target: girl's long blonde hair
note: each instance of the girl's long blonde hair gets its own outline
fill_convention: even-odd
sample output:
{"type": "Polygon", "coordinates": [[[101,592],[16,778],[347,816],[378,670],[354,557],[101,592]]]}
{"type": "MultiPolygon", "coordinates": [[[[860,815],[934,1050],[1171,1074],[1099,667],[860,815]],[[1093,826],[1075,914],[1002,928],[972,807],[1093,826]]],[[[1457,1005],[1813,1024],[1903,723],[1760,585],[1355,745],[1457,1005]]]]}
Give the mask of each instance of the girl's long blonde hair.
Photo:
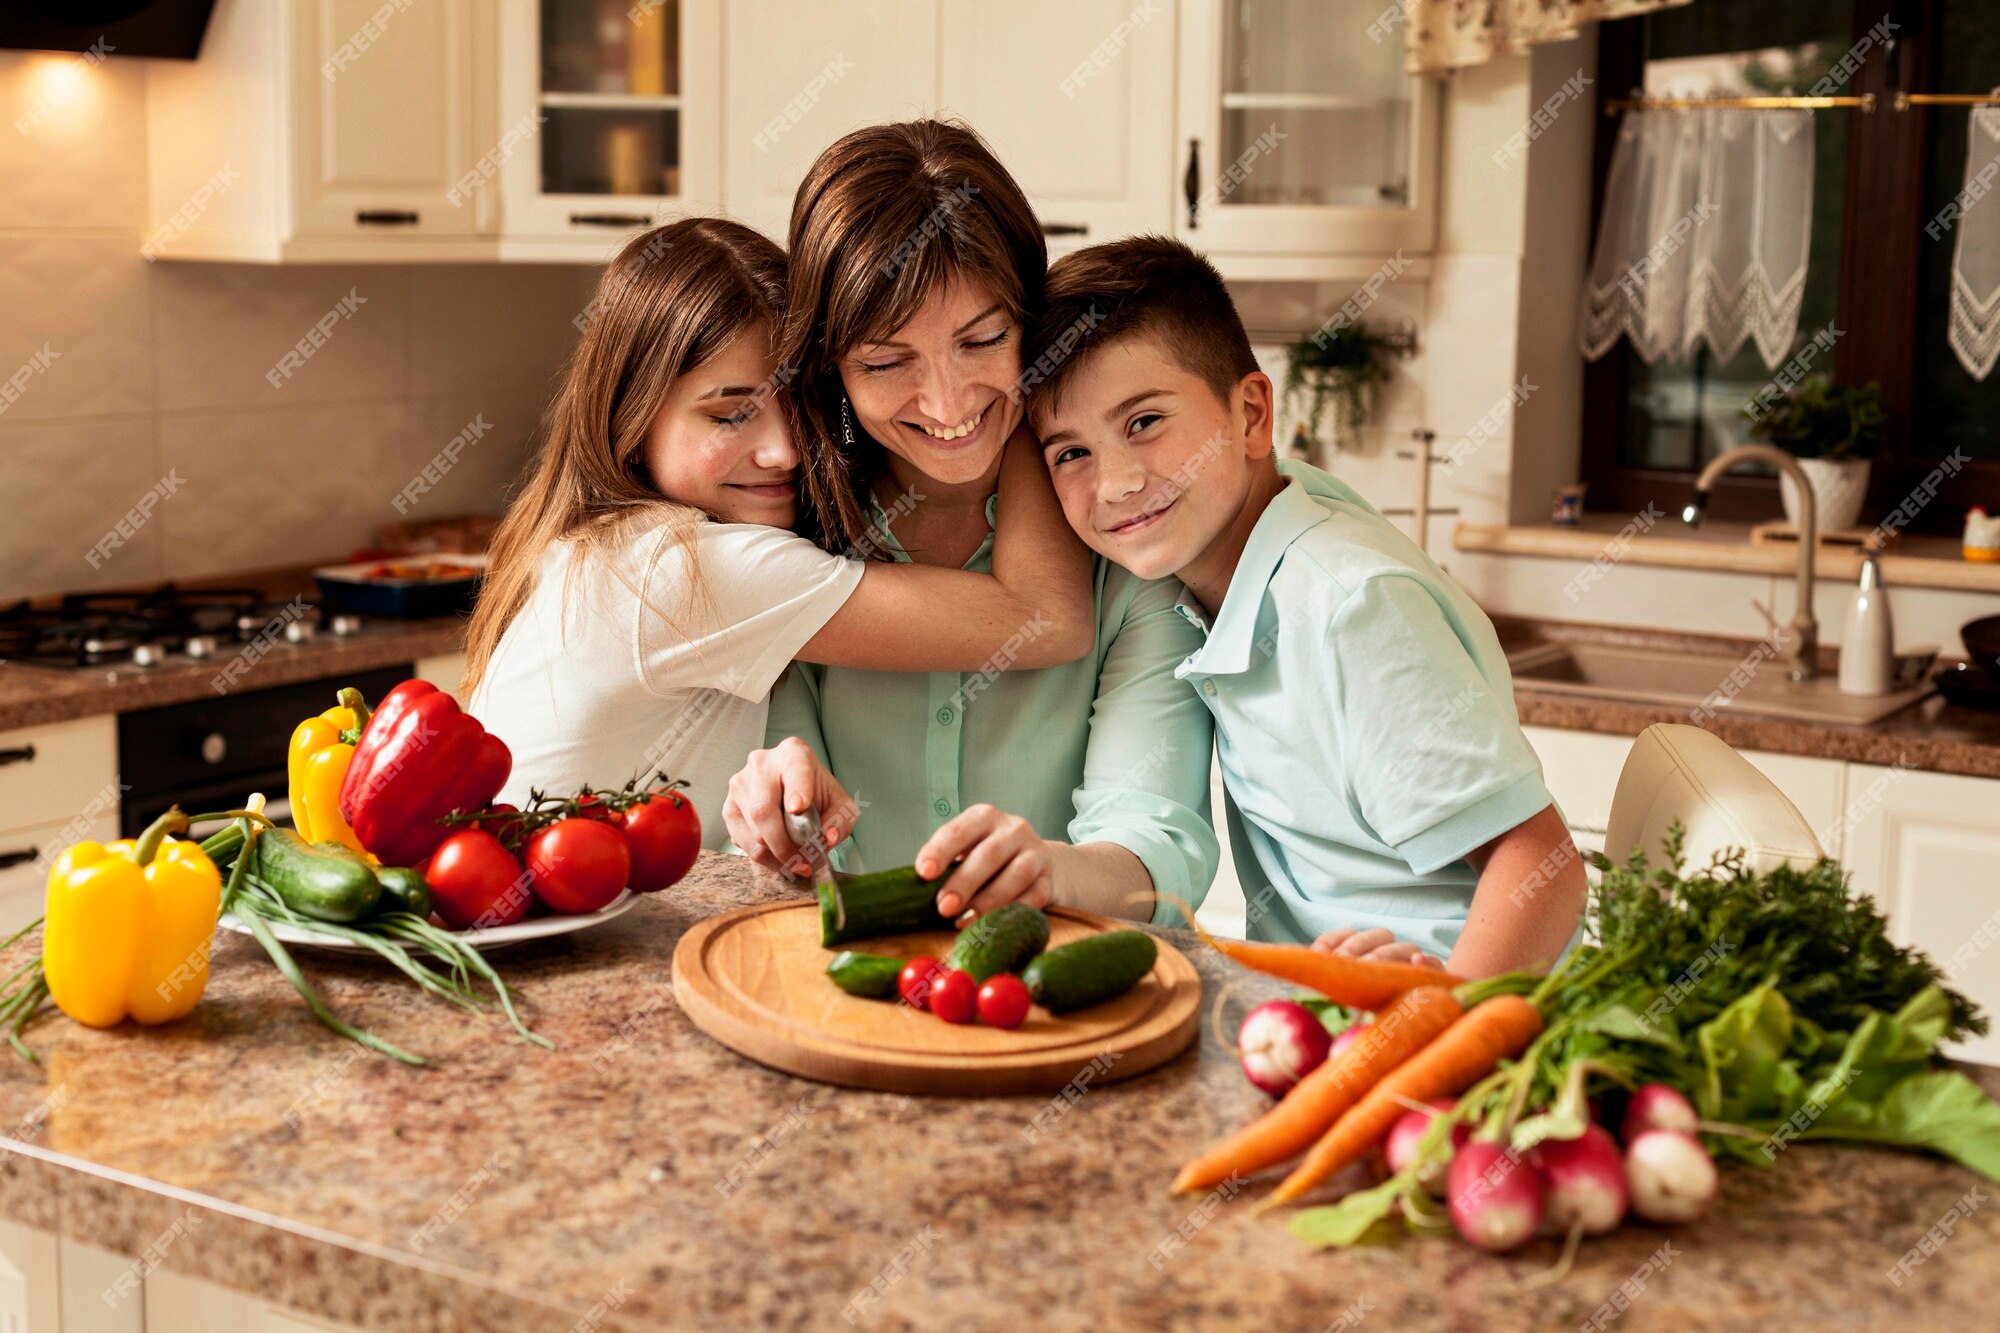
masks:
{"type": "Polygon", "coordinates": [[[551,543],[567,538],[593,551],[629,518],[655,514],[668,529],[665,540],[685,543],[704,514],[661,495],[647,470],[643,445],[675,379],[717,355],[740,335],[761,325],[776,331],[784,308],[785,259],[777,245],[739,222],[694,217],[635,236],[606,270],[580,320],[584,330],[545,418],[542,444],[526,480],[494,534],[487,574],[468,629],[464,694],[476,689],[506,629],[532,593],[541,556],[551,543]]]}

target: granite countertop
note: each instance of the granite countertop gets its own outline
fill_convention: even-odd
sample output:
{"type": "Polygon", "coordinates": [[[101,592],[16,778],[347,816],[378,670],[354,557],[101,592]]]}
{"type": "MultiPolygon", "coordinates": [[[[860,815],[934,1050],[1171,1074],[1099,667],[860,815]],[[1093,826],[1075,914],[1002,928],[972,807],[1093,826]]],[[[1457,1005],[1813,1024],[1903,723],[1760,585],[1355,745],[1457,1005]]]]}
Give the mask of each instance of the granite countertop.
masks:
{"type": "MultiPolygon", "coordinates": [[[[215,696],[214,679],[233,660],[227,656],[200,662],[184,661],[152,668],[129,666],[73,671],[0,663],[0,731],[104,714],[119,713],[215,696]]],[[[451,616],[403,620],[365,616],[363,633],[342,639],[323,632],[305,644],[274,641],[231,681],[231,689],[263,689],[462,651],[466,617],[451,616]]],[[[299,596],[318,597],[310,566],[188,582],[185,587],[255,588],[279,605],[299,596]]]]}
{"type": "MultiPolygon", "coordinates": [[[[251,941],[223,935],[206,997],[188,1020],[156,1029],[87,1030],[51,1013],[28,1031],[42,1063],[0,1060],[0,1211],[15,1220],[199,1277],[337,1321],[394,1329],[996,1327],[1325,1329],[1345,1314],[1380,1329],[1576,1327],[1621,1291],[1636,1292],[1617,1329],[1977,1327],[1991,1317],[1991,1284],[2000,1278],[2000,1210],[1975,1208],[1899,1288],[1888,1270],[1980,1182],[1952,1164],[1882,1151],[1805,1145],[1767,1171],[1727,1167],[1718,1209],[1700,1224],[1672,1231],[1635,1226],[1585,1246],[1567,1277],[1536,1289],[1521,1284],[1556,1260],[1553,1241],[1498,1259],[1435,1236],[1344,1252],[1313,1252],[1242,1200],[1176,1200],[1164,1188],[1181,1160],[1266,1105],[1213,1037],[1150,1075],[1061,1098],[940,1099],[828,1089],[743,1061],[693,1028],[672,1000],[669,959],[679,934],[704,915],[789,894],[788,884],[739,860],[706,855],[683,885],[594,930],[499,955],[553,1053],[522,1045],[503,1024],[426,999],[370,962],[311,957],[310,971],[339,1012],[434,1059],[419,1071],[362,1052],[319,1027],[251,941]]],[[[1231,1008],[1282,991],[1176,935],[1213,994],[1224,977],[1247,981],[1231,1008]]]]}
{"type": "MultiPolygon", "coordinates": [[[[1797,721],[1722,711],[1700,724],[1736,749],[1788,754],[1986,777],[2000,777],[2000,713],[1958,707],[1934,695],[1875,723],[1862,726],[1797,721]]],[[[1689,723],[1688,709],[1670,705],[1582,697],[1538,689],[1516,680],[1514,693],[1522,725],[1633,736],[1655,723],[1689,723]]],[[[1756,640],[1603,626],[1537,621],[1495,616],[1494,622],[1504,647],[1511,653],[1538,645],[1573,642],[1656,649],[1663,653],[1712,653],[1742,659],[1758,644],[1756,640]]],[[[1837,664],[1837,649],[1821,647],[1821,668],[1831,675],[1837,664]]]]}

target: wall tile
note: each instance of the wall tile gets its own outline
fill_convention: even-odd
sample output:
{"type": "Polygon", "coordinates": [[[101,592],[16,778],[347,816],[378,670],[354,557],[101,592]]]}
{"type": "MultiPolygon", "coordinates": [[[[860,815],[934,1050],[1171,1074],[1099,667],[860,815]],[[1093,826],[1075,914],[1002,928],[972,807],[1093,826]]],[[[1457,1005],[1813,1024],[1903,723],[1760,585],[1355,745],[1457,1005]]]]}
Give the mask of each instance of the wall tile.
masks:
{"type": "Polygon", "coordinates": [[[0,51],[0,219],[0,228],[139,228],[145,221],[146,161],[143,64],[115,59],[89,64],[80,55],[0,51]]]}
{"type": "Polygon", "coordinates": [[[151,417],[137,416],[105,421],[0,423],[0,503],[5,505],[5,536],[0,541],[0,600],[153,581],[164,577],[163,523],[174,507],[191,503],[184,473],[163,487],[167,470],[158,460],[151,417]],[[95,569],[86,554],[155,487],[173,490],[158,499],[150,514],[120,546],[105,549],[95,569]]]}
{"type": "Polygon", "coordinates": [[[24,421],[150,411],[154,404],[154,357],[148,310],[147,267],[133,242],[114,238],[0,232],[0,381],[5,381],[32,360],[41,356],[48,367],[31,377],[14,403],[0,405],[0,422],[12,424],[24,421]]]}
{"type": "Polygon", "coordinates": [[[539,387],[552,389],[555,376],[575,346],[579,334],[571,321],[586,307],[601,269],[595,266],[557,265],[447,265],[408,268],[411,315],[410,354],[411,393],[423,395],[527,375],[540,377],[539,387]]]}

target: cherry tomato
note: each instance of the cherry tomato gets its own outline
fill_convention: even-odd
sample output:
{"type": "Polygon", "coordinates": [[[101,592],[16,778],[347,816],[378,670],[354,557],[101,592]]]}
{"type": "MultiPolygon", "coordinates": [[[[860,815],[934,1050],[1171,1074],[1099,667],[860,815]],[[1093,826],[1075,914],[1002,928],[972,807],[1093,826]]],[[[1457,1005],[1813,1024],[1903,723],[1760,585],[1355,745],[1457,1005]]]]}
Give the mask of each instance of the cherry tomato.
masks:
{"type": "Polygon", "coordinates": [[[609,904],[625,886],[630,872],[630,854],[623,835],[609,824],[587,819],[565,818],[535,832],[525,844],[523,859],[533,893],[558,913],[579,914],[594,912],[609,904]]]}
{"type": "Polygon", "coordinates": [[[575,817],[605,823],[616,823],[618,817],[604,803],[601,797],[593,795],[579,797],[577,803],[578,809],[575,817]]]}
{"type": "Polygon", "coordinates": [[[1017,975],[1002,972],[991,977],[977,991],[977,1012],[982,1021],[997,1028],[1010,1029],[1018,1027],[1025,1019],[1031,1004],[1029,993],[1025,985],[1017,975]]]}
{"type": "Polygon", "coordinates": [[[971,1022],[975,1016],[977,984],[969,973],[955,969],[945,968],[939,970],[932,979],[929,997],[929,1008],[934,1014],[950,1023],[962,1024],[971,1022]]]}
{"type": "Polygon", "coordinates": [[[904,1001],[918,1009],[927,1009],[932,979],[942,968],[936,958],[928,956],[916,956],[909,959],[899,973],[897,985],[898,992],[904,1001]]]}
{"type": "Polygon", "coordinates": [[[621,826],[631,851],[630,886],[637,892],[657,892],[681,880],[693,865],[701,846],[701,822],[691,803],[680,792],[668,790],[655,793],[624,811],[621,826]]]}
{"type": "Polygon", "coordinates": [[[479,829],[465,829],[448,836],[429,860],[424,874],[432,889],[434,912],[453,929],[461,930],[513,924],[525,918],[533,898],[521,865],[492,833],[479,829]]]}
{"type": "Polygon", "coordinates": [[[468,827],[485,831],[498,836],[503,833],[509,817],[519,813],[519,807],[509,803],[495,803],[478,812],[479,817],[468,827]]]}

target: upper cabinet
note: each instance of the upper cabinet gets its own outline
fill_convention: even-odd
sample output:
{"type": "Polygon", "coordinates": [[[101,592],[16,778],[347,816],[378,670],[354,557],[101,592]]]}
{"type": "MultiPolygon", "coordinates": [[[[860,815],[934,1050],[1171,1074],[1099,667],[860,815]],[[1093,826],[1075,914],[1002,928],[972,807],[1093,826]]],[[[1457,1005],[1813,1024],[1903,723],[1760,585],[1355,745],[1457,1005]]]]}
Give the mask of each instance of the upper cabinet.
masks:
{"type": "Polygon", "coordinates": [[[1435,223],[1439,94],[1437,80],[1406,74],[1400,25],[1389,25],[1379,41],[1381,0],[1182,0],[1178,111],[1181,193],[1175,211],[1175,234],[1213,255],[1226,274],[1275,278],[1337,276],[1399,251],[1421,254],[1431,249],[1435,223]]]}
{"type": "Polygon", "coordinates": [[[521,145],[498,163],[504,196],[501,255],[509,258],[605,260],[633,233],[682,214],[716,212],[720,207],[721,20],[717,0],[505,0],[501,7],[500,135],[521,145]]]}

